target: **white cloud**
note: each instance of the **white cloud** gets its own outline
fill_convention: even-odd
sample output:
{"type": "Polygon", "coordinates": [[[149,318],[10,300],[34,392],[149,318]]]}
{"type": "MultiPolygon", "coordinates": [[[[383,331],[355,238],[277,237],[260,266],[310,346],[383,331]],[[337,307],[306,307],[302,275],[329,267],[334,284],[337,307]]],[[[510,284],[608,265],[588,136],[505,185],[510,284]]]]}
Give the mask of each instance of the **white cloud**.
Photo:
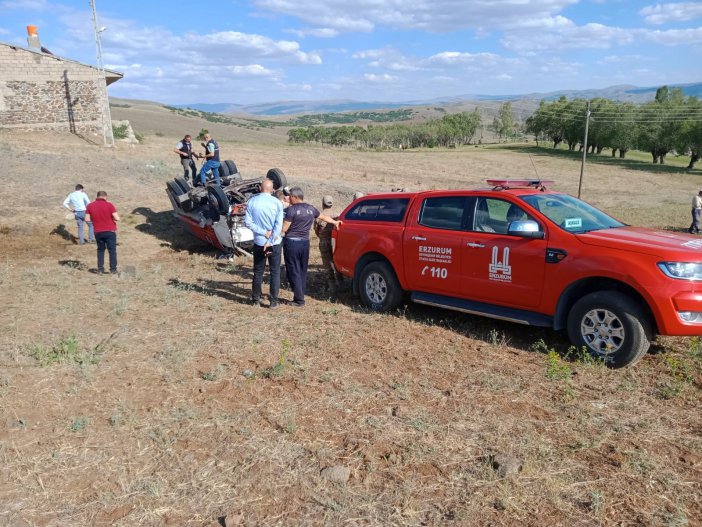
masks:
{"type": "Polygon", "coordinates": [[[7,1],[0,2],[0,9],[5,10],[13,9],[23,11],[40,11],[48,9],[50,7],[50,3],[45,0],[9,0],[7,1]]]}
{"type": "Polygon", "coordinates": [[[683,29],[658,30],[651,32],[645,32],[644,37],[649,41],[662,45],[669,46],[690,45],[702,43],[702,27],[697,28],[683,29]]]}
{"type": "Polygon", "coordinates": [[[597,64],[603,65],[614,64],[630,64],[635,62],[639,62],[647,60],[643,55],[633,54],[629,54],[627,55],[610,55],[603,57],[597,61],[597,64]]]}
{"type": "Polygon", "coordinates": [[[505,35],[502,40],[503,45],[508,49],[520,53],[538,51],[572,49],[606,49],[632,43],[636,38],[641,36],[640,30],[613,27],[595,23],[590,23],[580,26],[573,26],[550,32],[540,32],[535,34],[520,32],[512,32],[505,35]]]}
{"type": "Polygon", "coordinates": [[[650,24],[664,24],[672,22],[679,22],[693,20],[698,18],[702,18],[702,3],[698,2],[684,2],[680,3],[674,3],[658,4],[654,6],[647,6],[639,11],[639,15],[644,16],[646,22],[650,24]]]}
{"type": "Polygon", "coordinates": [[[368,82],[375,83],[392,83],[397,81],[399,77],[392,76],[388,74],[379,74],[381,75],[373,74],[365,74],[364,77],[368,82]]]}
{"type": "Polygon", "coordinates": [[[237,77],[272,77],[276,74],[273,71],[258,64],[250,64],[252,65],[240,66],[229,66],[225,70],[237,77]]]}
{"type": "Polygon", "coordinates": [[[300,38],[304,38],[308,36],[311,36],[319,38],[333,38],[339,35],[339,31],[335,29],[329,28],[316,28],[312,29],[297,30],[291,29],[286,31],[297,36],[300,38]]]}
{"type": "Polygon", "coordinates": [[[377,25],[398,29],[419,29],[435,32],[442,32],[465,29],[482,30],[486,28],[553,27],[569,24],[569,20],[557,15],[565,7],[578,3],[578,0],[494,0],[490,1],[420,0],[409,2],[402,0],[359,0],[351,3],[346,0],[254,0],[255,5],[262,9],[295,17],[312,26],[334,28],[341,32],[369,32],[377,25]]]}

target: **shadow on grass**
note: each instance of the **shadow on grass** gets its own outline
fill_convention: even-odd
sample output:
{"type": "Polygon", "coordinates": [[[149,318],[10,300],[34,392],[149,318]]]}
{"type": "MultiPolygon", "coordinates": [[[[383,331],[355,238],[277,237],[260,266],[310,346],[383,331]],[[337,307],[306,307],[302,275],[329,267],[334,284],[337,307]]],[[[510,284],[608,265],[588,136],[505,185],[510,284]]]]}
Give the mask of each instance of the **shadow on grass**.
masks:
{"type": "Polygon", "coordinates": [[[79,239],[74,235],[69,232],[64,224],[58,224],[50,233],[50,235],[58,235],[63,239],[72,243],[77,244],[79,239]]]}
{"type": "Polygon", "coordinates": [[[135,229],[143,233],[154,236],[158,239],[164,241],[169,247],[178,252],[185,251],[191,254],[212,252],[213,248],[207,244],[201,241],[189,232],[185,226],[174,216],[172,210],[156,212],[147,207],[138,207],[132,211],[132,214],[144,217],[146,221],[136,226],[135,229]]]}
{"type": "MultiPolygon", "coordinates": [[[[625,169],[650,173],[667,174],[689,174],[702,176],[702,170],[698,169],[689,170],[684,167],[668,165],[661,165],[636,159],[622,159],[618,157],[611,157],[611,153],[603,153],[601,154],[588,154],[586,164],[592,164],[614,166],[625,169]]],[[[579,161],[582,159],[582,152],[551,148],[521,145],[501,145],[500,148],[506,150],[514,152],[529,154],[535,157],[544,157],[561,158],[579,161]]]]}
{"type": "Polygon", "coordinates": [[[62,266],[82,271],[88,270],[88,266],[84,263],[78,260],[59,260],[58,263],[62,266]]]}
{"type": "Polygon", "coordinates": [[[173,278],[168,281],[168,285],[181,291],[193,292],[209,296],[215,296],[223,299],[229,301],[242,304],[248,304],[251,297],[251,288],[239,284],[244,284],[247,282],[217,281],[200,279],[197,283],[184,282],[176,278],[173,278]]]}

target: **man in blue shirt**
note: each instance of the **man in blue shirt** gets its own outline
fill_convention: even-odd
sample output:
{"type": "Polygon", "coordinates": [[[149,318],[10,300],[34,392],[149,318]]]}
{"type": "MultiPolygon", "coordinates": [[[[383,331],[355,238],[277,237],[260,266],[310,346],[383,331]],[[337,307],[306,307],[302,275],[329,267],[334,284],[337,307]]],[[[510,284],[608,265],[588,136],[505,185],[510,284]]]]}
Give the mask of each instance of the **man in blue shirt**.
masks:
{"type": "MultiPolygon", "coordinates": [[[[86,208],[90,201],[83,189],[85,188],[80,184],[76,184],[74,192],[71,192],[63,202],[64,207],[73,212],[77,223],[78,230],[79,244],[84,245],[84,228],[83,228],[86,212],[86,208]]],[[[95,236],[92,222],[85,222],[88,224],[89,232],[89,243],[95,243],[95,236]]]]}
{"type": "Polygon", "coordinates": [[[272,195],[273,189],[273,182],[265,178],[260,185],[260,193],[248,200],[245,216],[245,224],[254,234],[254,242],[253,255],[254,261],[251,303],[256,306],[261,306],[262,285],[266,262],[268,261],[270,276],[270,309],[279,307],[280,267],[282,248],[282,240],[281,233],[283,222],[283,211],[282,202],[272,195]]]}
{"type": "Polygon", "coordinates": [[[219,174],[220,160],[220,153],[218,143],[211,138],[210,134],[204,134],[204,143],[202,143],[205,148],[205,155],[206,161],[203,165],[200,172],[200,182],[203,187],[206,185],[206,175],[209,170],[211,170],[217,186],[221,186],[221,182],[219,174]]]}

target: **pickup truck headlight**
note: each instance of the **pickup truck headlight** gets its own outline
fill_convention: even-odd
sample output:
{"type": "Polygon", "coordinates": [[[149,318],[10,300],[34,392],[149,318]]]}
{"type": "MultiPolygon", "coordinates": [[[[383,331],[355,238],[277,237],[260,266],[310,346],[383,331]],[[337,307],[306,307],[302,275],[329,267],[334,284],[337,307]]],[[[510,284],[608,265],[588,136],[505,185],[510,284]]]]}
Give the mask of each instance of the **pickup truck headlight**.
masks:
{"type": "Polygon", "coordinates": [[[661,262],[657,265],[663,272],[663,273],[672,278],[683,280],[702,280],[702,263],[680,262],[661,262]]]}

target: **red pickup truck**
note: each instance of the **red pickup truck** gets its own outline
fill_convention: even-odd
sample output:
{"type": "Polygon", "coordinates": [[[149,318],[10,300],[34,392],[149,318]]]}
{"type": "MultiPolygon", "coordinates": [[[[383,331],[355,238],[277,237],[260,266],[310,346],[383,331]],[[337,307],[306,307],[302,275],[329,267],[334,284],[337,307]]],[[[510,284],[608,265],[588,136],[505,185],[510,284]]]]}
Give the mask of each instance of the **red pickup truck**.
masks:
{"type": "Polygon", "coordinates": [[[343,226],[335,232],[334,263],[339,272],[353,279],[353,290],[368,308],[378,311],[393,310],[407,297],[416,302],[531,325],[567,330],[570,341],[615,368],[633,364],[646,353],[655,335],[702,336],[702,239],[691,235],[627,226],[578,198],[546,189],[548,182],[536,180],[488,180],[489,189],[372,194],[353,201],[340,216],[343,226]]]}

